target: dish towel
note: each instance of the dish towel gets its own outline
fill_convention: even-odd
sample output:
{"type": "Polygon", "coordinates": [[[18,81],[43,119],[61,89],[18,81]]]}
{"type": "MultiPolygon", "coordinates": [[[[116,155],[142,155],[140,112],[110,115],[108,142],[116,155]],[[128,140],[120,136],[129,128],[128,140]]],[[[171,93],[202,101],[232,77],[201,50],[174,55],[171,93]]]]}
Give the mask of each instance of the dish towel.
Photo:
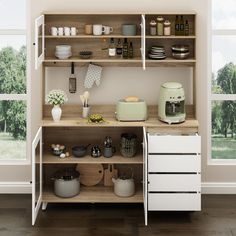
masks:
{"type": "Polygon", "coordinates": [[[95,82],[97,86],[99,86],[101,81],[102,69],[102,67],[97,65],[91,64],[89,64],[88,70],[86,75],[84,83],[84,87],[88,89],[92,88],[92,86],[93,86],[95,82]]]}

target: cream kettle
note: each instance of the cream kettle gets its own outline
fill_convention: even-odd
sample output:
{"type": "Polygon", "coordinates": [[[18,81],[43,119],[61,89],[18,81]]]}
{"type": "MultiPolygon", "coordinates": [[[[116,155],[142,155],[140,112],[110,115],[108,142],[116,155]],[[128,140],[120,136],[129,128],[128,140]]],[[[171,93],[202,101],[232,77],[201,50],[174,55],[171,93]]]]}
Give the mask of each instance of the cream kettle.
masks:
{"type": "Polygon", "coordinates": [[[133,195],[134,195],[135,191],[135,187],[134,180],[133,178],[124,179],[126,178],[116,178],[118,179],[112,178],[112,180],[114,184],[114,192],[117,196],[122,197],[129,197],[133,195]]]}

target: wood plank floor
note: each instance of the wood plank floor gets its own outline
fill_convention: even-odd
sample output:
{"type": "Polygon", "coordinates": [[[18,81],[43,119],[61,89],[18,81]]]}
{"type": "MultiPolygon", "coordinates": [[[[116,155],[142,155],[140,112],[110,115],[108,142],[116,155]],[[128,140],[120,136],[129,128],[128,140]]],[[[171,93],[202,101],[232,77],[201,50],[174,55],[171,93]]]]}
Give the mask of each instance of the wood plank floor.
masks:
{"type": "Polygon", "coordinates": [[[143,209],[141,204],[127,205],[122,204],[118,205],[104,204],[50,204],[45,212],[40,211],[35,227],[31,226],[31,195],[0,195],[0,236],[76,236],[116,236],[120,235],[129,236],[152,236],[156,235],[171,236],[228,236],[236,236],[236,195],[206,195],[202,196],[202,211],[189,213],[179,212],[153,212],[149,214],[149,226],[144,227],[143,209]]]}

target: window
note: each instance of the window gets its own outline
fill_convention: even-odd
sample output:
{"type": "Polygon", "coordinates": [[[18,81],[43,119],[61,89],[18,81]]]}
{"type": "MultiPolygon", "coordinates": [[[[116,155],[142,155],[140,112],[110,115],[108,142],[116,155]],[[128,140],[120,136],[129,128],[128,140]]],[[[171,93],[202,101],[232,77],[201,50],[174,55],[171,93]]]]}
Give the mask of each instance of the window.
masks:
{"type": "Polygon", "coordinates": [[[212,0],[212,67],[211,90],[211,153],[212,159],[236,159],[236,0],[212,0]]]}
{"type": "Polygon", "coordinates": [[[26,160],[26,136],[27,96],[27,88],[26,51],[26,4],[27,0],[0,0],[0,163],[11,163],[15,164],[26,160]]]}

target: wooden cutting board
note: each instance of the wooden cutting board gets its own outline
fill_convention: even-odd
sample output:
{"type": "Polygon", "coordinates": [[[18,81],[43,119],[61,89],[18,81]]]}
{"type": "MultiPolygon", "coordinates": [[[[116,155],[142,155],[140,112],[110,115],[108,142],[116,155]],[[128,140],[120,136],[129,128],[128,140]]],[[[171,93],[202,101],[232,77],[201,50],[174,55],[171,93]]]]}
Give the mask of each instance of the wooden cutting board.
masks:
{"type": "Polygon", "coordinates": [[[112,177],[117,178],[117,176],[118,172],[116,168],[115,170],[114,164],[108,164],[108,168],[106,170],[105,168],[104,175],[104,186],[112,186],[114,185],[112,181],[112,177]]]}
{"type": "Polygon", "coordinates": [[[104,172],[103,165],[101,164],[78,164],[76,168],[76,169],[80,174],[80,183],[86,186],[94,186],[98,184],[103,178],[104,172]]]}

